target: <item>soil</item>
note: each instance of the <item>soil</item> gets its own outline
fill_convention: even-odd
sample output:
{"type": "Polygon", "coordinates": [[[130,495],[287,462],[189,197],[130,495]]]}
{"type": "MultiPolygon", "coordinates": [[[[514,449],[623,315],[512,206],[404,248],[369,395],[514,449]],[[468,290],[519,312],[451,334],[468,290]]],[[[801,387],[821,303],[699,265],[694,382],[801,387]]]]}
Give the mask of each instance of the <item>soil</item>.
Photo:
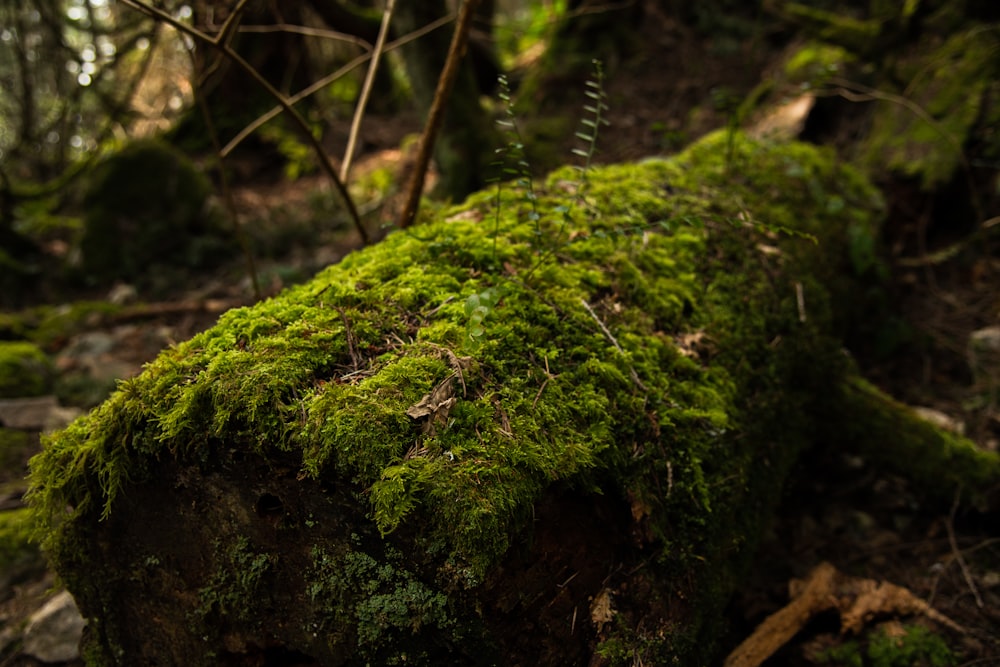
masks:
{"type": "MultiPolygon", "coordinates": [[[[880,610],[852,633],[845,633],[836,614],[821,613],[810,619],[765,663],[771,667],[827,664],[819,656],[890,621],[925,624],[944,637],[961,665],[1000,665],[1000,541],[995,516],[981,514],[956,499],[955,507],[923,507],[906,481],[868,465],[845,446],[843,451],[815,451],[803,459],[751,573],[728,609],[732,631],[723,641],[734,650],[760,623],[789,604],[789,582],[806,577],[819,563],[829,562],[842,573],[901,586],[962,628],[961,632],[923,616],[880,610]]],[[[930,408],[948,417],[982,448],[996,450],[1000,439],[1000,411],[981,380],[973,375],[967,354],[971,333],[1000,323],[1000,242],[974,235],[974,225],[955,225],[949,213],[967,193],[957,186],[934,195],[921,193],[911,184],[884,174],[879,178],[891,211],[881,241],[889,260],[888,301],[900,326],[899,340],[883,342],[862,338],[852,342],[851,351],[867,377],[907,404],[930,408]],[[939,262],[933,252],[968,241],[961,251],[939,262]]],[[[787,47],[781,35],[766,35],[736,43],[713,40],[664,15],[654,14],[642,27],[642,51],[608,69],[609,126],[601,131],[599,162],[618,162],[669,153],[704,133],[727,124],[731,110],[724,98],[743,99],[787,47]]],[[[194,277],[162,303],[183,304],[173,309],[141,308],[96,325],[108,331],[127,323],[157,333],[157,340],[182,340],[213,323],[220,308],[252,302],[253,296],[237,265],[212,275],[194,277]]],[[[299,207],[329,187],[316,175],[287,183],[278,174],[256,171],[255,182],[241,184],[236,196],[242,218],[260,217],[262,212],[299,207]]],[[[366,121],[368,135],[354,173],[356,179],[378,167],[403,171],[407,156],[398,149],[406,136],[420,131],[416,116],[405,114],[394,118],[370,116],[366,121]]],[[[263,262],[265,295],[285,285],[278,267],[297,264],[303,273],[335,260],[359,245],[355,234],[344,232],[313,248],[297,247],[292,255],[263,262]]],[[[115,356],[136,368],[156,354],[158,347],[137,343],[150,337],[119,335],[115,356]]],[[[27,581],[0,608],[0,618],[9,626],[28,608],[23,596],[41,594],[37,581],[27,581]]],[[[809,131],[834,145],[846,142],[854,121],[845,117],[809,131]]],[[[393,208],[391,198],[370,204],[372,228],[390,222],[393,208]]],[[[1,666],[34,664],[0,647],[1,666]]],[[[343,131],[328,138],[333,155],[343,153],[343,131]]],[[[561,114],[580,116],[577,100],[564,100],[561,114]]],[[[551,540],[572,539],[556,533],[551,540]]]]}

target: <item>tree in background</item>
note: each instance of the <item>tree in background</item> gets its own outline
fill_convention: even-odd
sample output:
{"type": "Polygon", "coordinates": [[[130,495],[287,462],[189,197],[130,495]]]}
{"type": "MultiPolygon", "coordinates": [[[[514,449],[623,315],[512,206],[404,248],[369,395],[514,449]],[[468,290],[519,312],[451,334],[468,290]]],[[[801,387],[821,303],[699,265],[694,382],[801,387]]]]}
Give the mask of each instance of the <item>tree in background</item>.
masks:
{"type": "MultiPolygon", "coordinates": [[[[126,137],[143,119],[135,104],[136,93],[149,72],[162,32],[158,26],[105,0],[40,0],[32,3],[0,2],[0,120],[0,286],[9,294],[39,270],[38,225],[48,226],[68,223],[57,217],[66,204],[68,185],[98,156],[98,148],[114,138],[126,137]]],[[[170,112],[172,96],[161,97],[170,112]]],[[[160,107],[155,113],[162,118],[166,112],[160,107]]]]}

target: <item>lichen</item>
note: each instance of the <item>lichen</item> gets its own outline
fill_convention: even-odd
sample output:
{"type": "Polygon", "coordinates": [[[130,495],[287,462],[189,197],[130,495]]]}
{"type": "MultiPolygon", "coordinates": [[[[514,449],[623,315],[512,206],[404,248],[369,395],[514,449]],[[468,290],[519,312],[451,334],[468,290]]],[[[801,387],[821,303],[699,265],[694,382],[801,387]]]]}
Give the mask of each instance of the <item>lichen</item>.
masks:
{"type": "MultiPolygon", "coordinates": [[[[87,533],[83,526],[113,517],[125,491],[135,498],[167,460],[209,467],[231,457],[298,458],[302,483],[348,486],[368,504],[372,533],[426,552],[406,555],[417,563],[437,562],[440,587],[475,590],[530,525],[535,505],[553,488],[628,498],[652,552],[650,571],[664,577],[686,566],[712,575],[690,596],[702,603],[678,632],[631,637],[658,656],[710,654],[722,606],[741,566],[762,521],[798,451],[810,441],[812,404],[843,367],[837,339],[829,335],[848,304],[850,263],[837,251],[848,227],[875,225],[881,201],[861,176],[813,146],[754,143],[737,134],[717,133],[673,159],[593,169],[584,182],[576,170],[559,170],[536,188],[537,220],[513,186],[500,192],[500,217],[495,219],[496,192],[481,192],[439,221],[394,234],[269,301],[225,313],[215,327],[165,351],[139,376],[124,382],[105,404],[50,439],[32,463],[31,503],[48,529],[47,544],[59,568],[80,570],[88,552],[71,543],[87,533]],[[407,411],[437,393],[448,399],[417,419],[407,411]],[[693,332],[704,342],[699,348],[684,337],[693,332]]],[[[445,623],[443,602],[427,584],[402,573],[378,580],[385,609],[356,608],[348,615],[358,641],[401,643],[378,651],[406,651],[404,632],[378,633],[417,622],[445,623]]],[[[217,599],[250,593],[221,578],[211,588],[217,599]]],[[[318,573],[311,584],[324,590],[337,587],[318,573]]]]}

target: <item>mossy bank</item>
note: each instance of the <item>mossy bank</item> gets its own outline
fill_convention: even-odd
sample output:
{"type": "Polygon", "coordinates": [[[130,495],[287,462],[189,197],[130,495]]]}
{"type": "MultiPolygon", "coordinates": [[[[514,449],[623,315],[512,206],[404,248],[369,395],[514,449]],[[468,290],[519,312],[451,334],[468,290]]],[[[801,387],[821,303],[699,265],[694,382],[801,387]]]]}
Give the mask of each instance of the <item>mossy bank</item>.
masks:
{"type": "Polygon", "coordinates": [[[705,664],[715,647],[721,611],[795,459],[814,437],[819,403],[847,371],[838,336],[852,316],[851,276],[871,263],[851,258],[847,239],[872,238],[880,215],[880,199],[861,176],[813,146],[757,144],[723,132],[706,138],[675,158],[580,172],[568,168],[554,173],[530,195],[513,187],[480,193],[439,219],[395,234],[265,303],[225,313],[216,327],[166,351],[94,412],[50,439],[32,465],[32,499],[56,568],[91,621],[84,650],[93,664],[245,664],[240,660],[304,664],[585,664],[595,656],[609,664],[705,664]]]}

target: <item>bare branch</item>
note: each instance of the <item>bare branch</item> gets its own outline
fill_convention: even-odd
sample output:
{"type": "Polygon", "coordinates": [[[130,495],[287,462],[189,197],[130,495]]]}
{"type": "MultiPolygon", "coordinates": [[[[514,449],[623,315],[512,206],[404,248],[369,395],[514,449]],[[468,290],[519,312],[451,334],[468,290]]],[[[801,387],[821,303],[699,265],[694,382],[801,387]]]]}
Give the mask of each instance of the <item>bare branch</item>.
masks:
{"type": "MultiPolygon", "coordinates": [[[[369,243],[369,236],[361,222],[355,205],[328,156],[304,119],[281,93],[276,89],[249,63],[227,44],[177,20],[167,13],[138,0],[121,0],[125,4],[149,16],[167,23],[176,29],[220,51],[268,92],[299,127],[318,158],[323,169],[331,179],[346,208],[351,219],[365,244],[369,243]]],[[[219,35],[220,39],[225,36],[224,32],[219,35]]]]}
{"type": "Polygon", "coordinates": [[[459,12],[458,20],[446,61],[438,83],[420,144],[412,175],[408,187],[407,196],[399,222],[401,228],[409,227],[415,219],[433,147],[444,116],[445,107],[458,72],[459,65],[465,53],[468,34],[475,8],[480,0],[465,0],[459,12]]]}
{"type": "Polygon", "coordinates": [[[374,81],[380,58],[385,46],[385,40],[390,28],[390,24],[396,0],[388,0],[383,15],[382,22],[372,57],[356,108],[349,135],[348,142],[341,168],[341,180],[347,180],[353,158],[357,139],[367,103],[374,81]]]}
{"type": "MultiPolygon", "coordinates": [[[[293,105],[323,89],[331,83],[369,61],[371,57],[370,53],[359,56],[329,75],[322,78],[288,99],[289,103],[293,105]]],[[[282,112],[282,107],[276,106],[245,127],[222,149],[222,156],[227,155],[256,130],[282,112]]],[[[450,14],[392,42],[385,47],[384,52],[389,52],[395,50],[416,39],[454,20],[454,15],[450,14]]]]}

